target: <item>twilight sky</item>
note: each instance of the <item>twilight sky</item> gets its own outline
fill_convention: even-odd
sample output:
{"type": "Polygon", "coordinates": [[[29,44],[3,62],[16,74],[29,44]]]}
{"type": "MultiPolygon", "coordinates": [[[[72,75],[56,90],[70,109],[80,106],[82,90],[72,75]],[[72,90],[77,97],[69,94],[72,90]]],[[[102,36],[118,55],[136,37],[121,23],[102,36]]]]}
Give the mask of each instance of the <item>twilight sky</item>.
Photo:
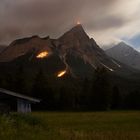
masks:
{"type": "Polygon", "coordinates": [[[132,45],[140,51],[140,28],[139,30],[140,24],[140,0],[0,0],[0,44],[9,43],[15,39],[29,36],[37,34],[41,36],[45,36],[50,35],[51,38],[56,38],[62,35],[66,31],[73,27],[78,19],[82,24],[87,33],[96,40],[99,45],[105,45],[123,40],[132,45]]]}

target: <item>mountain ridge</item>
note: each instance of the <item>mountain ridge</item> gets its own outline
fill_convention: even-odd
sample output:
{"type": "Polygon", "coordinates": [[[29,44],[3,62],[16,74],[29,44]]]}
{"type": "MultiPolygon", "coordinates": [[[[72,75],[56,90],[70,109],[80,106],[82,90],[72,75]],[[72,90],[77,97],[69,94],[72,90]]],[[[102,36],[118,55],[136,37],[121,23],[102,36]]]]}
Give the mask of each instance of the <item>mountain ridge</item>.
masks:
{"type": "Polygon", "coordinates": [[[5,49],[6,49],[7,46],[5,45],[0,45],[0,53],[5,49]]]}
{"type": "Polygon", "coordinates": [[[120,43],[107,50],[106,49],[106,54],[115,59],[123,63],[136,69],[139,69],[140,71],[140,52],[137,51],[129,45],[123,42],[120,42],[120,43]]]}
{"type": "MultiPolygon", "coordinates": [[[[43,61],[44,58],[43,58],[39,60],[37,57],[40,53],[44,52],[48,52],[44,54],[46,54],[45,60],[50,57],[53,56],[57,56],[57,60],[52,58],[52,59],[57,61],[58,59],[58,62],[62,61],[61,63],[65,64],[65,70],[69,73],[74,77],[90,77],[95,70],[99,68],[103,68],[110,72],[124,71],[123,68],[128,69],[125,67],[123,67],[123,65],[117,61],[117,62],[113,59],[106,55],[104,51],[100,48],[94,39],[89,37],[84,30],[82,26],[83,25],[77,25],[65,33],[60,37],[57,39],[52,39],[48,36],[44,38],[42,38],[38,36],[34,36],[13,41],[1,54],[0,52],[0,62],[9,64],[10,62],[17,61],[19,57],[28,58],[25,56],[29,56],[28,61],[32,61],[33,59],[33,63],[39,62],[43,61]],[[31,54],[31,56],[30,56],[26,54],[31,54]],[[76,66],[79,65],[78,67],[76,66]]],[[[50,67],[55,67],[55,66],[50,64],[50,67]]],[[[52,62],[53,65],[56,62],[52,62]]]]}

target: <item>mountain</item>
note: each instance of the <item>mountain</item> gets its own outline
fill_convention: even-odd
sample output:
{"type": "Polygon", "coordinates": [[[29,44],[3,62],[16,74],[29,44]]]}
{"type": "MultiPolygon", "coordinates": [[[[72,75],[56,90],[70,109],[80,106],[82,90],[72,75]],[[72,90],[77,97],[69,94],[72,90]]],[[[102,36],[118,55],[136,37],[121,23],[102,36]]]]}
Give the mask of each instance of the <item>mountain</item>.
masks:
{"type": "Polygon", "coordinates": [[[81,25],[77,25],[77,26],[73,28],[58,39],[61,45],[60,44],[61,48],[60,49],[62,53],[63,52],[62,56],[63,55],[69,51],[74,51],[76,56],[78,57],[78,56],[82,58],[85,62],[85,63],[89,63],[95,70],[98,67],[104,67],[109,70],[111,71],[117,68],[118,66],[112,62],[112,61],[104,52],[96,43],[94,39],[90,38],[89,37],[85,32],[82,26],[81,25]]]}
{"type": "Polygon", "coordinates": [[[34,36],[26,38],[16,40],[11,43],[1,54],[0,52],[0,62],[8,62],[13,60],[21,56],[25,55],[30,52],[39,53],[43,51],[44,51],[48,50],[47,51],[51,52],[52,45],[51,43],[51,39],[50,41],[49,37],[45,38],[46,39],[41,39],[41,38],[37,36],[34,36]]]}
{"type": "Polygon", "coordinates": [[[107,50],[106,49],[106,54],[115,59],[123,63],[136,69],[140,69],[140,53],[134,49],[130,46],[126,44],[123,42],[120,43],[111,48],[107,50]]]}
{"type": "Polygon", "coordinates": [[[0,52],[1,52],[8,46],[5,45],[0,45],[0,52]]]}
{"type": "Polygon", "coordinates": [[[107,107],[111,106],[112,99],[119,97],[122,103],[125,102],[126,96],[131,91],[139,90],[140,73],[136,70],[110,57],[97,45],[96,41],[88,36],[81,25],[77,25],[71,29],[57,39],[52,39],[48,36],[49,37],[42,38],[38,36],[34,36],[15,40],[5,49],[0,53],[0,87],[31,96],[41,99],[42,101],[38,109],[47,109],[51,110],[62,109],[71,109],[69,110],[78,109],[88,109],[88,110],[92,108],[97,109],[110,109],[107,107]],[[96,104],[99,105],[96,108],[96,104]]]}
{"type": "MultiPolygon", "coordinates": [[[[34,36],[13,41],[4,51],[0,53],[0,60],[1,64],[5,63],[5,64],[9,65],[10,62],[15,63],[20,60],[25,60],[26,57],[26,65],[28,61],[29,63],[33,62],[34,64],[39,61],[45,61],[42,59],[38,59],[38,55],[44,52],[48,54],[45,58],[45,60],[49,60],[51,58],[53,59],[54,56],[56,56],[57,60],[65,65],[62,70],[66,69],[65,70],[74,77],[90,77],[97,68],[104,68],[109,71],[111,72],[115,71],[120,70],[120,66],[119,62],[116,62],[105,54],[105,53],[97,44],[94,39],[90,38],[89,37],[84,30],[82,26],[83,25],[77,25],[74,27],[59,38],[57,39],[52,39],[49,37],[41,38],[38,36],[34,36]]],[[[48,65],[47,68],[48,69],[51,67],[55,68],[55,65],[53,65],[54,61],[48,65]]]]}
{"type": "MultiPolygon", "coordinates": [[[[59,51],[63,57],[63,58],[67,58],[67,56],[68,52],[71,59],[72,57],[70,56],[71,54],[76,57],[74,58],[79,58],[83,60],[86,64],[88,64],[95,70],[99,68],[104,68],[109,71],[112,72],[121,71],[122,68],[121,67],[120,63],[107,56],[103,50],[98,46],[96,42],[93,38],[89,38],[89,37],[85,32],[82,26],[81,25],[77,25],[69,31],[67,32],[58,39],[56,45],[59,51]]],[[[85,76],[85,73],[84,74],[85,76]]]]}

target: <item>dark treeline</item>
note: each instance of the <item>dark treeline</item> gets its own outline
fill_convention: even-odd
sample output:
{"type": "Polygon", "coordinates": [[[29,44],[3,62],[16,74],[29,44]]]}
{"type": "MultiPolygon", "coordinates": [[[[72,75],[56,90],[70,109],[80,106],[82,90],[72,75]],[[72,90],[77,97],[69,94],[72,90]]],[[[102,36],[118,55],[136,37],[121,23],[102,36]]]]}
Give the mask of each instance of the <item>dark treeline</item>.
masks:
{"type": "Polygon", "coordinates": [[[63,76],[65,77],[57,78],[56,75],[52,76],[48,75],[41,69],[40,69],[33,75],[25,70],[21,65],[16,71],[14,74],[8,73],[4,74],[0,76],[0,87],[31,96],[41,99],[41,103],[37,105],[32,106],[38,110],[86,110],[107,110],[130,109],[140,109],[140,90],[139,88],[135,88],[132,90],[127,89],[125,93],[121,86],[113,81],[109,78],[110,76],[108,72],[104,69],[100,69],[96,70],[91,79],[78,79],[73,78],[68,75],[63,76]]]}

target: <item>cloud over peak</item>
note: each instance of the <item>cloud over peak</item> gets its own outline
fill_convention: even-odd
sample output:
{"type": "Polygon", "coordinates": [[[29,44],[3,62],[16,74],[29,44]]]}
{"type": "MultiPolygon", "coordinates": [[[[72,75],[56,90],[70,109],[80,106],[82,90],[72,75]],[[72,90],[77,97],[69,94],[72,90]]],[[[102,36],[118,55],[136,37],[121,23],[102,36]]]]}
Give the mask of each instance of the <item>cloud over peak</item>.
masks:
{"type": "Polygon", "coordinates": [[[0,18],[1,16],[0,25],[0,42],[4,43],[8,43],[17,38],[28,36],[36,34],[43,36],[49,35],[56,38],[72,27],[77,20],[81,21],[84,27],[90,36],[95,38],[99,44],[108,44],[120,40],[125,37],[126,38],[131,38],[136,35],[140,33],[139,29],[140,23],[140,14],[139,16],[140,10],[139,8],[140,4],[139,0],[107,0],[70,0],[72,1],[64,0],[21,0],[23,1],[15,0],[0,0],[0,18]]]}

